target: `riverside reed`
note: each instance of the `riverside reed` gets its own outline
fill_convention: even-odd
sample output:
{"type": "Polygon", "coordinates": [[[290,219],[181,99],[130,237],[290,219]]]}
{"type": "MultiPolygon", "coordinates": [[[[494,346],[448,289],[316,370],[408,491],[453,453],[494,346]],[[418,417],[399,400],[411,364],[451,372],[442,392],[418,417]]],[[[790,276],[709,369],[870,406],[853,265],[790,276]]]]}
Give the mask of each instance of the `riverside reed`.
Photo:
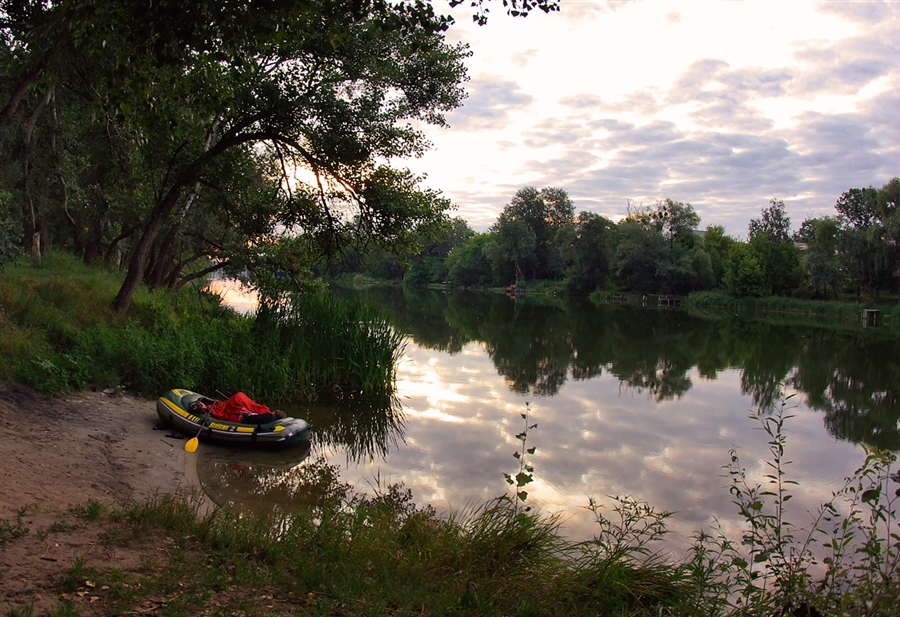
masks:
{"type": "Polygon", "coordinates": [[[325,288],[313,287],[311,292],[263,305],[255,316],[240,315],[221,305],[218,297],[196,290],[139,292],[127,317],[116,316],[109,307],[120,284],[120,275],[86,267],[62,253],[50,253],[41,269],[19,263],[0,277],[0,356],[5,359],[0,368],[0,378],[11,379],[48,394],[86,387],[120,387],[145,396],[155,396],[177,386],[206,393],[244,391],[265,402],[306,402],[322,396],[365,399],[375,403],[390,401],[394,390],[393,371],[402,348],[402,337],[379,311],[359,303],[336,301],[325,288]]]}

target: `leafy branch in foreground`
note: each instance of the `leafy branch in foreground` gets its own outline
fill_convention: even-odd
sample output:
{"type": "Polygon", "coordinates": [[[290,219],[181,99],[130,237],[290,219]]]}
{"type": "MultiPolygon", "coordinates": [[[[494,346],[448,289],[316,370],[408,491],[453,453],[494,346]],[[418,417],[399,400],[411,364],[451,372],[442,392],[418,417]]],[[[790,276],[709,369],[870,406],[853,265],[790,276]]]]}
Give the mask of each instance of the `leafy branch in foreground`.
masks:
{"type": "Polygon", "coordinates": [[[733,608],[741,615],[766,615],[797,610],[815,611],[824,614],[891,615],[900,601],[900,524],[898,517],[900,489],[891,487],[900,477],[890,469],[896,461],[896,454],[864,446],[866,457],[862,465],[812,516],[811,524],[802,529],[789,520],[786,506],[793,496],[789,489],[798,483],[787,478],[785,452],[786,441],[785,422],[793,416],[784,412],[789,395],[770,416],[757,411],[750,416],[760,422],[769,439],[770,459],[764,485],[754,482],[733,449],[726,469],[731,481],[730,492],[746,524],[739,543],[733,543],[720,529],[717,541],[720,573],[736,599],[733,608]]]}
{"type": "MultiPolygon", "coordinates": [[[[528,420],[530,409],[530,403],[526,401],[526,412],[519,414],[524,421],[524,430],[515,436],[521,443],[521,449],[514,452],[513,457],[519,461],[519,472],[514,477],[510,474],[504,473],[507,484],[515,487],[515,496],[513,500],[514,510],[518,512],[519,502],[524,503],[528,496],[528,492],[522,489],[534,480],[534,468],[526,459],[527,455],[532,455],[537,451],[535,447],[527,448],[526,445],[528,430],[538,427],[537,423],[529,425],[528,420]]],[[[526,506],[523,512],[529,512],[532,507],[526,506]]]]}

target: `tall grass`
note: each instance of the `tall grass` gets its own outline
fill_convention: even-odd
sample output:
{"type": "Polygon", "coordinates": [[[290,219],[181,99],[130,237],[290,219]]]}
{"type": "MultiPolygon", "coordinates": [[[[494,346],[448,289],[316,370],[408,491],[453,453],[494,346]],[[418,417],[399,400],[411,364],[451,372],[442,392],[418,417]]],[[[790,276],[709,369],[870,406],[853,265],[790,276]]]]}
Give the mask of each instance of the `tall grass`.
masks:
{"type": "Polygon", "coordinates": [[[122,279],[117,274],[83,266],[71,257],[53,253],[39,270],[23,264],[8,268],[0,280],[0,351],[5,359],[0,368],[0,378],[12,379],[51,394],[84,387],[122,387],[141,395],[155,396],[176,386],[208,393],[241,391],[270,402],[306,402],[322,396],[364,399],[386,404],[393,394],[395,365],[403,348],[402,337],[377,310],[362,305],[338,302],[326,291],[287,297],[285,302],[263,306],[255,316],[240,315],[221,305],[217,297],[195,289],[149,293],[142,288],[125,319],[109,310],[122,279]]]}
{"type": "Polygon", "coordinates": [[[342,398],[359,398],[363,395],[388,400],[393,392],[396,365],[404,348],[404,336],[390,325],[389,319],[377,309],[357,301],[339,301],[329,292],[319,291],[305,294],[292,294],[276,302],[263,302],[258,308],[252,334],[282,357],[289,358],[295,368],[302,387],[313,384],[342,398]]]}

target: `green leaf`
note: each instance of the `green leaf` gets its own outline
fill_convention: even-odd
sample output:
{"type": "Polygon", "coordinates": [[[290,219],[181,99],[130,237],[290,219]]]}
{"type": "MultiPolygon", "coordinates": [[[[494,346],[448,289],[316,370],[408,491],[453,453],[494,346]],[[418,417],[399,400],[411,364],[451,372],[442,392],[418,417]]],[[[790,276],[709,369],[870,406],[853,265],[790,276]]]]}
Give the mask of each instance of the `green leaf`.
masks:
{"type": "Polygon", "coordinates": [[[533,478],[530,475],[523,472],[521,472],[516,475],[517,486],[523,486],[533,482],[533,478]]]}
{"type": "Polygon", "coordinates": [[[873,489],[869,489],[863,492],[860,498],[865,502],[877,501],[879,499],[881,491],[880,487],[873,489]]]}

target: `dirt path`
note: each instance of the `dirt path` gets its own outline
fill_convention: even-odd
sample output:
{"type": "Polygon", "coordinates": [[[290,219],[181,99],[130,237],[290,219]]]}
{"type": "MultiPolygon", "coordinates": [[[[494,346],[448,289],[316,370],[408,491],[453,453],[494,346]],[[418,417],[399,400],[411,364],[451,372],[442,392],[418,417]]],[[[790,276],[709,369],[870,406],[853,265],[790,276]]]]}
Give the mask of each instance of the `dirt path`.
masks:
{"type": "Polygon", "coordinates": [[[84,529],[69,508],[93,501],[105,505],[126,504],[159,494],[197,495],[195,456],[184,452],[184,438],[176,438],[171,430],[159,430],[154,401],[87,391],[58,398],[47,398],[20,386],[0,381],[0,527],[28,532],[0,544],[0,614],[7,614],[11,608],[33,606],[35,616],[45,614],[57,603],[56,591],[60,574],[71,568],[77,556],[87,564],[100,563],[126,568],[141,561],[141,549],[111,551],[98,542],[96,526],[84,529]]]}

